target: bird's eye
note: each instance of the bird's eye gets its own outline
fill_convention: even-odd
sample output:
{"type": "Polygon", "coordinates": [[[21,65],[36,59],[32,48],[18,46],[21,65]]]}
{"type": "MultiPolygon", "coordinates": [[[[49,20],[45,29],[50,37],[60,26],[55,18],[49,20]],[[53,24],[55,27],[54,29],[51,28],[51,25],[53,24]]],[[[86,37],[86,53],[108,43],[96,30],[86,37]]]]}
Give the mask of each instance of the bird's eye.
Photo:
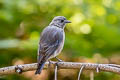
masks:
{"type": "Polygon", "coordinates": [[[61,23],[65,22],[63,21],[65,20],[61,20],[61,23]]]}

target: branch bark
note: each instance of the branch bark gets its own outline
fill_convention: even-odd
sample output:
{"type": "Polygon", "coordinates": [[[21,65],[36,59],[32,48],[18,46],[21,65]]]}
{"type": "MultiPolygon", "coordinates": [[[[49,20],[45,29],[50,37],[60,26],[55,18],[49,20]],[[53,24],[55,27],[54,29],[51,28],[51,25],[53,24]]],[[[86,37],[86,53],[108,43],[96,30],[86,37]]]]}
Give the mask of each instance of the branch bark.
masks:
{"type": "MultiPolygon", "coordinates": [[[[83,65],[84,67],[84,69],[89,70],[96,70],[98,73],[100,71],[111,72],[115,73],[120,74],[120,65],[112,64],[102,64],[90,63],[86,63],[72,62],[60,62],[56,63],[58,62],[54,62],[52,61],[50,65],[50,68],[55,68],[56,64],[57,63],[58,64],[58,68],[61,69],[80,69],[83,65]]],[[[31,63],[33,64],[28,64],[20,65],[12,66],[0,68],[0,75],[6,75],[16,73],[20,73],[28,71],[36,70],[37,66],[37,63],[31,63]]],[[[49,64],[49,62],[46,62],[45,67],[44,65],[44,69],[48,68],[49,64]]]]}

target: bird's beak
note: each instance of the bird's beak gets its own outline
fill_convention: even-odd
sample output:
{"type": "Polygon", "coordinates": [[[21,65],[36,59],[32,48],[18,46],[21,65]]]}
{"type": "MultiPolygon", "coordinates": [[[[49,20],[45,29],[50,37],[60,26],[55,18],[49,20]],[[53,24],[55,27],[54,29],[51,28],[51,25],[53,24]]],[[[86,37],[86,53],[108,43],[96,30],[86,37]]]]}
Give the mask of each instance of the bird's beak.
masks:
{"type": "Polygon", "coordinates": [[[71,21],[66,20],[63,22],[67,23],[71,23],[71,21]]]}

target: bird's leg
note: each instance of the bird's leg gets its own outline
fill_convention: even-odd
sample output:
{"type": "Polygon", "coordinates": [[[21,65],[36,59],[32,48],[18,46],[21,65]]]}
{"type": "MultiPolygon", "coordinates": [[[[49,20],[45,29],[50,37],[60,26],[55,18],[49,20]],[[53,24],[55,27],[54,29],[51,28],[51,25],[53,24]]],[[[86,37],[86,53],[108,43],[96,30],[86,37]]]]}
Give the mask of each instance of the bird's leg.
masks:
{"type": "Polygon", "coordinates": [[[62,62],[64,61],[60,59],[56,57],[55,58],[59,61],[57,62],[62,62]]]}

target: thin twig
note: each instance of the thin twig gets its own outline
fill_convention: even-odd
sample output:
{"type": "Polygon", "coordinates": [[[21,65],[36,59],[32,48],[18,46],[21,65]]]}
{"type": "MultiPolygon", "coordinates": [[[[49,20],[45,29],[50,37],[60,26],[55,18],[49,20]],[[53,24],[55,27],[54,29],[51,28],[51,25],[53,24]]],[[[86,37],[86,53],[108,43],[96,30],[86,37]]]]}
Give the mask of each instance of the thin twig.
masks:
{"type": "Polygon", "coordinates": [[[80,80],[80,78],[82,71],[85,66],[83,65],[82,65],[79,72],[78,79],[79,80],[80,80]]]}
{"type": "Polygon", "coordinates": [[[55,76],[55,80],[57,80],[57,68],[58,66],[56,64],[55,69],[55,74],[54,72],[55,76]]]}
{"type": "MultiPolygon", "coordinates": [[[[119,65],[116,66],[115,63],[113,67],[113,64],[102,64],[90,63],[86,63],[72,62],[59,62],[58,64],[57,62],[58,65],[60,70],[61,69],[78,69],[83,66],[82,65],[86,66],[84,68],[84,69],[89,70],[96,70],[98,67],[99,70],[97,71],[101,70],[99,71],[111,72],[115,73],[120,74],[120,67],[118,67],[119,65]]],[[[22,72],[21,73],[23,72],[35,70],[37,69],[37,63],[31,63],[33,64],[28,64],[20,65],[12,66],[0,68],[0,75],[4,75],[16,73],[16,69],[15,71],[16,67],[19,67],[22,72]]],[[[53,62],[52,60],[51,64],[50,68],[51,66],[51,69],[54,69],[55,68],[56,62],[53,62]]],[[[49,61],[48,63],[47,61],[44,67],[44,69],[48,68],[49,61]]]]}

